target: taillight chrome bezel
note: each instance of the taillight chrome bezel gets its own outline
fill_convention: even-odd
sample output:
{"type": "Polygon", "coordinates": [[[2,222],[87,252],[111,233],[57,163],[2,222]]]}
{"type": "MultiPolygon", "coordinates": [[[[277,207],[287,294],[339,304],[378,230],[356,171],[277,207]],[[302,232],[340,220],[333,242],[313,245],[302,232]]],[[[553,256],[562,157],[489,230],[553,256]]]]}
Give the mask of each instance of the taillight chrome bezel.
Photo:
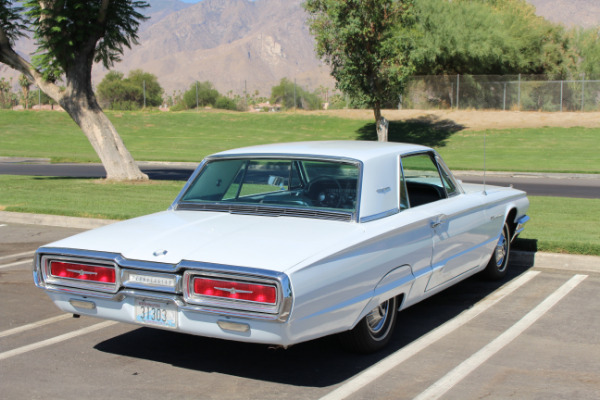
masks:
{"type": "Polygon", "coordinates": [[[184,272],[183,277],[183,293],[184,301],[189,304],[207,307],[221,308],[233,310],[273,314],[280,314],[283,308],[282,305],[286,302],[283,293],[282,284],[279,280],[275,279],[256,276],[239,275],[215,272],[189,270],[184,272]],[[205,295],[201,295],[194,292],[194,280],[198,278],[203,278],[215,280],[273,287],[276,292],[276,299],[275,303],[266,303],[248,300],[205,295]]]}
{"type": "Polygon", "coordinates": [[[115,293],[119,290],[120,284],[120,269],[116,263],[105,260],[100,260],[75,257],[58,256],[49,254],[41,256],[41,270],[44,282],[48,284],[52,285],[76,288],[109,293],[115,293]],[[52,273],[51,266],[53,262],[71,263],[83,266],[88,266],[94,268],[108,268],[114,270],[114,277],[115,281],[107,283],[98,281],[88,280],[57,276],[52,273]]]}

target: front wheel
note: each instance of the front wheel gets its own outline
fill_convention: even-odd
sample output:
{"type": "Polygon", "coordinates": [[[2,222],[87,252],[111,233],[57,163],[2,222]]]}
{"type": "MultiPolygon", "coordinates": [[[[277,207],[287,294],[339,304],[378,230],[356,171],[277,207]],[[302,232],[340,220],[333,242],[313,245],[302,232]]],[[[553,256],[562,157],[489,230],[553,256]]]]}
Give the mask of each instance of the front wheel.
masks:
{"type": "Polygon", "coordinates": [[[339,336],[342,343],[348,350],[360,353],[371,353],[381,349],[387,345],[391,338],[397,319],[398,299],[395,297],[381,303],[367,314],[352,330],[343,333],[339,336]]]}
{"type": "Polygon", "coordinates": [[[502,278],[506,275],[509,257],[510,247],[510,230],[506,222],[503,227],[502,232],[495,247],[490,260],[483,273],[487,278],[496,280],[502,278]]]}

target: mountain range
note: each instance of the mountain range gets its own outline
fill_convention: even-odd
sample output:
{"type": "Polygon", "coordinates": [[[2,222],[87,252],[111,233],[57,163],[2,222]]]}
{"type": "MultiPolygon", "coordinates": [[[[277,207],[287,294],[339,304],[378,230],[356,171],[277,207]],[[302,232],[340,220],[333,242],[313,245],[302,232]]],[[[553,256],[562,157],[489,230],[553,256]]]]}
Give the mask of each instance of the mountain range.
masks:
{"type": "MultiPolygon", "coordinates": [[[[317,59],[314,50],[314,41],[306,25],[307,16],[301,5],[304,0],[205,0],[192,4],[176,0],[149,0],[151,7],[143,12],[150,18],[142,24],[139,33],[140,44],[125,52],[123,60],[113,68],[124,73],[134,69],[142,69],[157,76],[167,95],[186,90],[196,81],[211,81],[221,93],[258,93],[262,96],[269,96],[271,87],[285,77],[312,91],[321,86],[332,88],[335,84],[329,74],[329,67],[317,59]]],[[[568,27],[578,26],[589,27],[600,25],[600,0],[526,0],[536,7],[537,14],[551,21],[563,24],[568,27]]],[[[95,65],[93,75],[94,83],[98,84],[107,71],[101,65],[95,65]]],[[[32,41],[22,41],[16,45],[22,54],[30,53],[33,49],[32,41]]],[[[17,76],[5,66],[0,65],[0,76],[17,76]]]]}
{"type": "Polygon", "coordinates": [[[190,5],[174,0],[152,0],[150,11],[150,20],[143,25],[140,34],[140,45],[127,52],[116,69],[125,72],[135,68],[141,68],[158,76],[161,84],[169,94],[172,90],[184,90],[197,80],[212,82],[220,92],[255,93],[268,96],[271,88],[282,78],[296,79],[299,85],[315,88],[321,85],[332,86],[329,70],[315,57],[313,40],[305,23],[307,16],[301,6],[302,0],[206,0],[190,5]],[[188,6],[165,15],[168,6],[175,8],[183,6],[188,6]],[[160,13],[160,19],[154,19],[154,12],[160,13]],[[154,4],[161,5],[155,11],[154,4]]]}

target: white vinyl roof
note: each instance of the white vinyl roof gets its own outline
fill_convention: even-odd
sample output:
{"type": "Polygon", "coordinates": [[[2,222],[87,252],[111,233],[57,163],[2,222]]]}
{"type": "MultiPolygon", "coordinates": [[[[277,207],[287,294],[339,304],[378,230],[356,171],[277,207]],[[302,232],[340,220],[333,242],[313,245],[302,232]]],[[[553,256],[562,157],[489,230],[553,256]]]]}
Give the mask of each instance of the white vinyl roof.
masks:
{"type": "Polygon", "coordinates": [[[375,158],[393,155],[400,155],[420,151],[431,150],[424,146],[402,143],[381,142],[369,141],[313,141],[311,142],[301,142],[281,143],[253,146],[229,150],[212,155],[218,157],[224,156],[249,155],[280,155],[330,157],[343,157],[363,161],[375,158]]]}

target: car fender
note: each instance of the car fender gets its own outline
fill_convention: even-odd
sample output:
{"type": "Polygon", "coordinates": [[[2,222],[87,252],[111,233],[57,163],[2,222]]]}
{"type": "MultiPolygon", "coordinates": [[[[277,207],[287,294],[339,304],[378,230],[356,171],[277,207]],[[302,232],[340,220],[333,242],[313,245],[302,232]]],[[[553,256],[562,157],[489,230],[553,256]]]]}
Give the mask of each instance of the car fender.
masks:
{"type": "MultiPolygon", "coordinates": [[[[370,300],[360,313],[358,317],[354,322],[353,327],[372,310],[383,302],[393,297],[408,294],[415,280],[411,266],[406,264],[389,271],[378,283],[374,289],[370,300]]],[[[398,308],[399,310],[402,304],[402,300],[399,300],[398,308]]]]}

